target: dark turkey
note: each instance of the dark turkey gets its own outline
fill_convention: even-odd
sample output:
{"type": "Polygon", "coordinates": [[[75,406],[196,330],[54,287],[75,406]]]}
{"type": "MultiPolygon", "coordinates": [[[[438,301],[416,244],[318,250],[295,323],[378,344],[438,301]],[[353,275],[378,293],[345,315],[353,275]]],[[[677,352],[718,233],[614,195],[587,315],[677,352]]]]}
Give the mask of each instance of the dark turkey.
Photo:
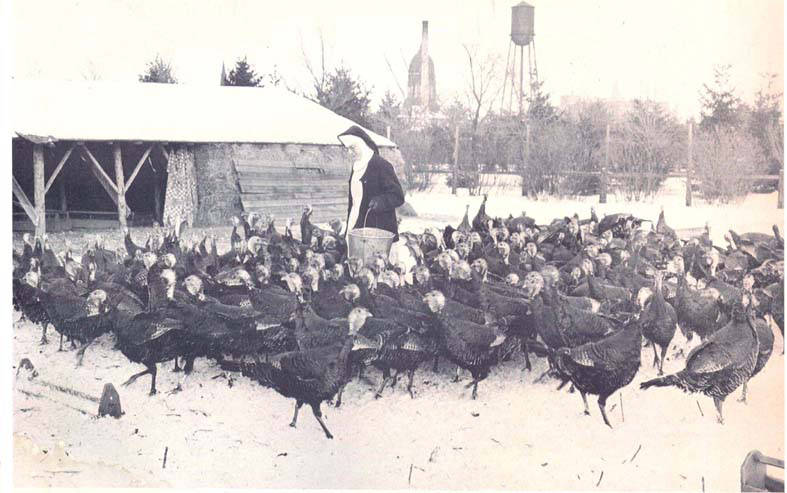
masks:
{"type": "Polygon", "coordinates": [[[653,365],[658,367],[658,374],[663,375],[663,365],[667,350],[674,336],[677,326],[677,316],[675,310],[663,297],[662,285],[663,277],[662,273],[657,273],[654,282],[654,286],[651,296],[644,307],[640,319],[643,336],[653,345],[654,357],[653,365]]]}
{"type": "Polygon", "coordinates": [[[717,420],[723,424],[722,406],[726,397],[750,378],[756,366],[759,352],[758,334],[756,324],[750,312],[750,303],[748,299],[742,303],[747,307],[736,310],[734,317],[726,326],[711,335],[689,353],[685,369],[677,373],[642,382],[640,386],[643,390],[652,387],[675,386],[686,392],[699,392],[713,398],[718,413],[717,420]]]}
{"type": "Polygon", "coordinates": [[[642,337],[639,321],[635,319],[628,322],[625,328],[596,342],[592,342],[571,348],[562,348],[557,351],[555,357],[558,370],[563,376],[571,381],[582,397],[585,408],[584,412],[589,415],[586,394],[598,395],[598,404],[604,423],[611,428],[605,407],[607,398],[619,389],[627,385],[632,381],[640,366],[642,337]]]}

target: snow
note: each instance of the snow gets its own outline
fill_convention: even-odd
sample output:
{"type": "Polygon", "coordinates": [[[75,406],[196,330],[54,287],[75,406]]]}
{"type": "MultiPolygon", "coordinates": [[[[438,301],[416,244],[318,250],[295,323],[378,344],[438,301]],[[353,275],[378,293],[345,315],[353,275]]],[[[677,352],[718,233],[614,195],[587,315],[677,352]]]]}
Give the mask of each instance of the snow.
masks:
{"type": "MultiPolygon", "coordinates": [[[[340,145],[336,136],[355,123],[310,100],[281,88],[273,87],[192,86],[185,84],[131,83],[99,81],[84,82],[33,80],[15,80],[12,85],[13,121],[9,127],[14,133],[53,137],[62,140],[110,140],[169,142],[193,142],[290,143],[327,145],[340,145]]],[[[396,146],[388,138],[366,130],[379,146],[391,147],[396,146]]]]}
{"type": "MultiPolygon", "coordinates": [[[[747,453],[755,448],[772,457],[784,458],[784,376],[783,339],[777,332],[773,355],[764,370],[749,383],[749,404],[736,402],[740,389],[726,400],[724,426],[716,422],[712,401],[705,396],[685,394],[674,388],[639,390],[639,383],[656,375],[650,347],[642,350],[642,367],[632,383],[609,398],[607,408],[614,430],[603,425],[594,397],[589,397],[591,416],[583,416],[580,395],[556,390],[557,381],[534,383],[547,364],[535,357],[533,372],[526,372],[520,355],[494,368],[489,378],[479,385],[479,399],[471,401],[465,373],[460,383],[451,383],[454,367],[441,359],[439,375],[427,365],[415,374],[415,400],[406,393],[403,381],[377,401],[372,390],[379,382],[379,371],[367,370],[374,383],[351,381],[339,409],[323,404],[324,420],[336,439],[327,441],[307,407],[302,408],[296,430],[288,426],[295,403],[241,376],[234,376],[232,388],[213,363],[199,359],[179,394],[168,395],[182,374],[171,373],[171,362],[159,366],[158,395],[148,397],[149,379],[146,375],[127,388],[118,385],[143,367],[129,362],[113,346],[112,336],[104,336],[86,352],[84,366],[76,369],[74,351],[57,352],[57,341],[39,347],[40,329],[27,322],[14,324],[13,362],[30,357],[41,379],[97,396],[107,381],[118,387],[125,415],[120,419],[87,417],[72,407],[94,412],[97,405],[30,383],[19,373],[13,406],[15,466],[14,478],[16,486],[122,486],[314,488],[626,490],[700,490],[731,491],[740,489],[740,466],[747,453]],[[47,398],[26,396],[21,390],[38,393],[47,398]],[[168,450],[166,468],[162,468],[165,446],[168,450]]],[[[626,211],[655,221],[660,206],[664,205],[667,223],[676,228],[701,226],[708,220],[714,242],[728,229],[769,232],[772,224],[783,224],[783,211],[777,210],[775,195],[754,195],[737,205],[721,207],[704,204],[685,209],[680,196],[663,195],[656,201],[632,204],[610,196],[610,204],[598,205],[596,197],[585,200],[528,200],[493,189],[486,208],[491,216],[524,210],[539,221],[576,212],[586,218],[592,204],[599,214],[626,211]]],[[[450,196],[450,190],[436,189],[407,196],[421,217],[403,219],[402,229],[419,231],[427,225],[457,224],[469,202],[471,219],[482,197],[450,196]]],[[[663,370],[668,373],[681,369],[690,345],[677,333],[663,370]]],[[[119,245],[122,237],[114,232],[106,241],[119,245]]],[[[68,236],[78,251],[80,237],[68,236]]],[[[230,230],[223,228],[224,247],[230,230]]]]}

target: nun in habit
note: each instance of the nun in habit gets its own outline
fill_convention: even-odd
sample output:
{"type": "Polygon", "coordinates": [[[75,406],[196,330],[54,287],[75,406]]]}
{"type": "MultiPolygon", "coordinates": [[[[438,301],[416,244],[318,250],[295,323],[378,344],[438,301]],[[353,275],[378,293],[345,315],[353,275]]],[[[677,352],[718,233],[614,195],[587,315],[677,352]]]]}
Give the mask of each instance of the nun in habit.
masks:
{"type": "Polygon", "coordinates": [[[349,233],[352,229],[371,227],[391,231],[394,235],[394,241],[398,241],[398,229],[395,209],[404,203],[404,194],[400,183],[391,164],[380,156],[378,147],[364,130],[358,126],[354,125],[338,136],[339,141],[350,151],[353,166],[349,182],[349,203],[345,237],[349,245],[349,233]]]}

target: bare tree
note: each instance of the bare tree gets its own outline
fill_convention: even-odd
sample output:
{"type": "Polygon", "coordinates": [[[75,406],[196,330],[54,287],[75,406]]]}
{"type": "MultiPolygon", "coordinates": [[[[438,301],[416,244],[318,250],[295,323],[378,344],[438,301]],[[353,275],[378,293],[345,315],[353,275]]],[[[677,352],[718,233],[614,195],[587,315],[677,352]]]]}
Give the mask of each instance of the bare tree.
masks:
{"type": "Polygon", "coordinates": [[[320,54],[319,67],[316,68],[307,54],[304,44],[302,35],[299,34],[301,51],[304,64],[311,77],[311,83],[316,94],[316,99],[319,100],[324,94],[327,88],[328,76],[328,71],[326,68],[326,55],[324,35],[321,29],[319,30],[320,54]]]}
{"type": "Polygon", "coordinates": [[[471,110],[471,151],[472,163],[476,165],[476,155],[475,144],[478,128],[491,110],[492,104],[501,90],[501,86],[498,75],[499,56],[488,53],[484,53],[476,46],[471,47],[463,43],[464,50],[467,56],[469,76],[467,91],[468,106],[471,110]]]}

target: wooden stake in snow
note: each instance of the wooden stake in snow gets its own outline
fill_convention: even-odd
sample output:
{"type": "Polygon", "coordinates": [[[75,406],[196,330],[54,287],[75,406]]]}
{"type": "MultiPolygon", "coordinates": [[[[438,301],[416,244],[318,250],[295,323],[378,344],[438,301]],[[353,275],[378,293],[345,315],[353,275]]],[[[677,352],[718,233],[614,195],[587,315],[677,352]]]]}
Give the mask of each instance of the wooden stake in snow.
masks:
{"type": "Polygon", "coordinates": [[[411,463],[410,465],[408,479],[408,485],[412,484],[411,483],[412,472],[413,468],[413,464],[411,463]]]}
{"type": "Polygon", "coordinates": [[[600,484],[602,480],[604,475],[604,471],[601,471],[600,477],[599,478],[596,484],[596,486],[597,488],[600,484]]]}
{"type": "Polygon", "coordinates": [[[703,412],[700,404],[698,400],[697,402],[696,400],[697,406],[702,417],[704,417],[704,413],[703,412]]]}
{"type": "Polygon", "coordinates": [[[619,394],[620,402],[621,418],[624,423],[625,420],[623,406],[622,392],[620,393],[619,394]]]}
{"type": "Polygon", "coordinates": [[[168,451],[168,446],[165,446],[165,449],[163,459],[162,468],[163,470],[166,466],[167,457],[168,451]]]}
{"type": "Polygon", "coordinates": [[[636,457],[641,449],[642,447],[642,445],[640,444],[637,449],[636,451],[630,460],[629,463],[633,462],[636,457]]]}

